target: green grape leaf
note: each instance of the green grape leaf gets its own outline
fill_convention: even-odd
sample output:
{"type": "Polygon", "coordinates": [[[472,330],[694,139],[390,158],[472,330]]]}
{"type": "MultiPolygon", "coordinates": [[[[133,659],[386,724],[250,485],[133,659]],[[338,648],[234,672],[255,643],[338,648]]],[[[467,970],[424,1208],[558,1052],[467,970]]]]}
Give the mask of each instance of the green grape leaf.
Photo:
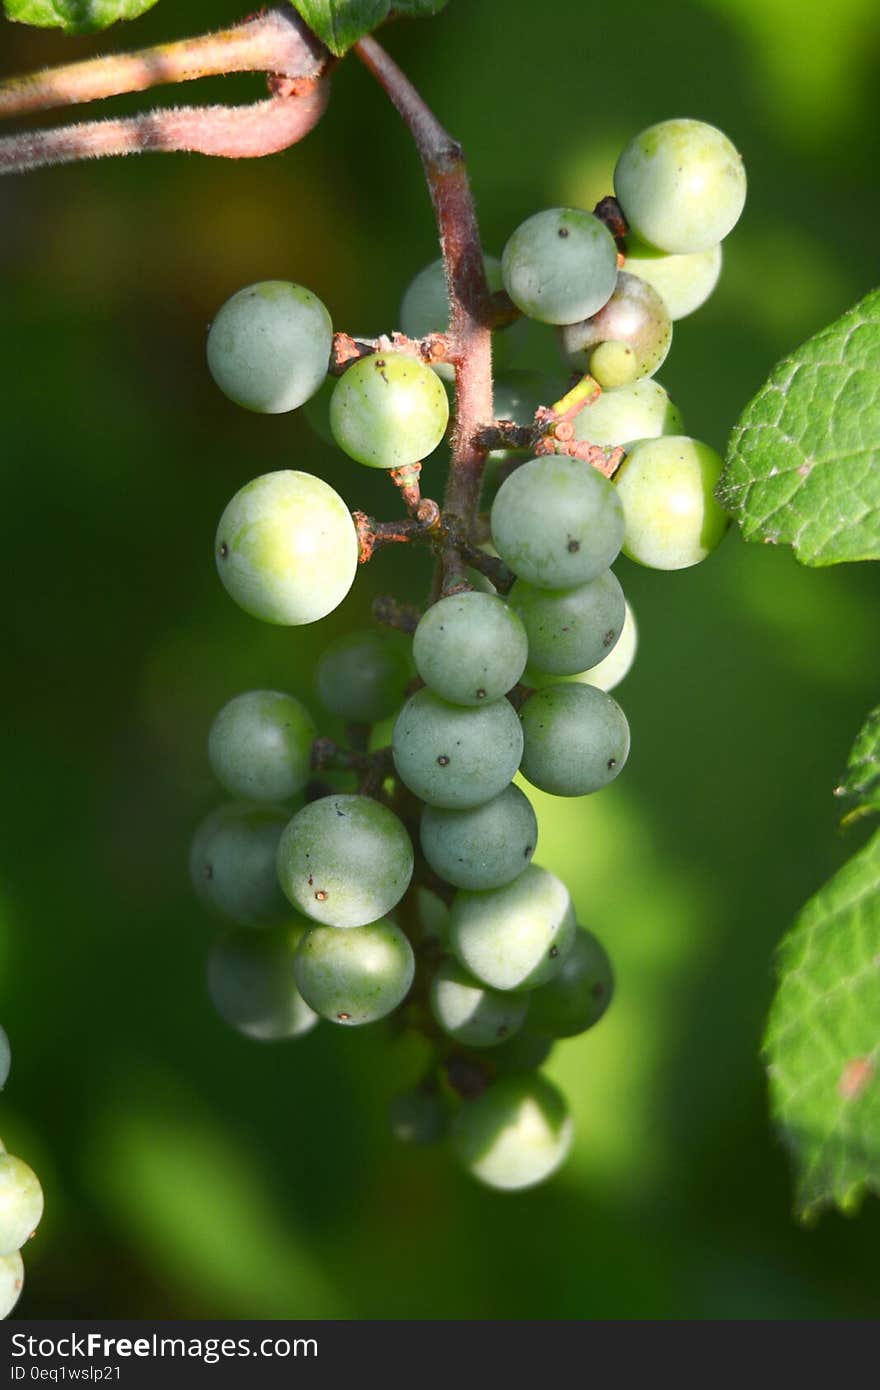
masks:
{"type": "Polygon", "coordinates": [[[10,20],[39,27],[62,29],[66,34],[86,34],[100,31],[118,21],[135,19],[154,6],[158,0],[3,0],[3,10],[10,20]]]}
{"type": "Polygon", "coordinates": [[[846,770],[841,779],[840,785],[835,789],[835,794],[854,803],[844,817],[843,824],[847,825],[864,816],[880,812],[880,704],[869,714],[850,752],[846,770]]]}
{"type": "Polygon", "coordinates": [[[798,1181],[797,1208],[802,1219],[813,1219],[822,1207],[834,1203],[847,1214],[856,1210],[866,1190],[880,1194],[880,830],[807,904],[781,946],[778,989],[770,1012],[765,1044],[772,1114],[794,1158],[798,1181]]]}
{"type": "Polygon", "coordinates": [[[874,290],[842,317],[813,337],[780,363],[744,411],[731,436],[726,463],[717,496],[738,521],[745,539],[792,545],[799,561],[812,567],[880,557],[880,290],[874,290]]]}
{"type": "Polygon", "coordinates": [[[391,7],[391,0],[296,0],[295,6],[309,27],[334,55],[342,56],[361,38],[370,33],[386,19],[391,7]]]}
{"type": "Polygon", "coordinates": [[[448,0],[391,0],[393,13],[400,16],[429,17],[436,15],[447,6],[448,0]]]}

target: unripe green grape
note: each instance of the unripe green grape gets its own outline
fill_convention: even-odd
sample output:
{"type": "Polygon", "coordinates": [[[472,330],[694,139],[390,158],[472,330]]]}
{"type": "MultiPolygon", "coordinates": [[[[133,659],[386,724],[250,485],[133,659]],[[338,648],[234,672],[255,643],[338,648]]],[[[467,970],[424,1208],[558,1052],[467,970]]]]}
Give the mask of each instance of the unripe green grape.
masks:
{"type": "Polygon", "coordinates": [[[586,462],[558,454],[533,459],[519,467],[502,483],[491,509],[492,538],[501,557],[519,577],[536,586],[549,589],[574,587],[588,582],[607,569],[619,553],[624,533],[623,510],[614,486],[586,462]]]}
{"type": "Polygon", "coordinates": [[[453,901],[450,917],[450,945],[461,964],[482,983],[499,990],[529,990],[554,978],[573,940],[576,923],[570,895],[564,884],[549,871],[532,864],[518,878],[502,888],[483,892],[459,891],[453,901]]]}
{"type": "Polygon", "coordinates": [[[741,156],[726,135],[707,123],[690,119],[672,119],[651,126],[634,137],[623,150],[614,172],[614,190],[629,225],[639,238],[651,246],[670,253],[688,254],[707,250],[719,243],[737,223],[746,199],[746,177],[741,156]]]}
{"type": "Polygon", "coordinates": [[[355,460],[375,468],[392,469],[423,460],[441,443],[449,420],[449,401],[442,383],[430,368],[415,358],[403,353],[383,353],[362,357],[347,369],[337,383],[330,403],[330,425],[337,444],[355,460]]]}
{"type": "Polygon", "coordinates": [[[389,1121],[392,1134],[398,1142],[422,1146],[437,1143],[444,1137],[447,1127],[447,1111],[442,1099],[436,1092],[418,1088],[400,1094],[391,1101],[389,1108],[389,1121]]]}
{"type": "Polygon", "coordinates": [[[524,669],[528,652],[526,632],[519,618],[501,598],[473,591],[453,594],[432,605],[420,620],[413,639],[413,656],[418,673],[433,692],[451,703],[469,706],[489,704],[499,699],[517,683],[524,669]]]}
{"type": "Polygon", "coordinates": [[[663,387],[652,378],[643,378],[628,385],[605,391],[590,405],[581,410],[574,420],[575,438],[605,447],[612,447],[662,435],[680,433],[683,427],[681,412],[671,401],[663,387]]]}
{"type": "Polygon", "coordinates": [[[24,1265],[19,1251],[15,1251],[11,1254],[0,1258],[0,1320],[7,1318],[16,1305],[23,1289],[24,1281],[24,1265]]]}
{"type": "Polygon", "coordinates": [[[713,495],[724,463],[711,447],[687,436],[671,435],[639,442],[633,447],[614,478],[623,509],[625,523],[624,554],[651,569],[670,570],[685,568],[704,560],[724,538],[729,519],[713,495]]]}
{"type": "MultiPolygon", "coordinates": [[[[619,639],[607,656],[592,668],[564,678],[570,681],[595,687],[608,693],[625,678],[633,665],[637,648],[637,626],[630,604],[625,600],[625,615],[622,630],[619,639]]],[[[547,674],[527,665],[523,678],[524,685],[537,688],[543,688],[559,683],[559,676],[547,674]]]]}
{"type": "Polygon", "coordinates": [[[320,299],[304,287],[287,281],[265,281],[247,287],[234,294],[219,310],[209,330],[207,349],[208,368],[220,389],[237,404],[259,413],[281,413],[296,409],[316,393],[327,375],[333,335],[331,317],[320,299]]]}
{"type": "Polygon", "coordinates": [[[0,1025],[0,1091],[4,1088],[8,1079],[11,1067],[11,1049],[6,1031],[0,1025]]]}
{"type": "Polygon", "coordinates": [[[378,801],[363,795],[330,795],[309,803],[291,819],[279,841],[277,863],[280,883],[290,902],[310,919],[335,928],[355,928],[375,921],[396,906],[408,887],[413,869],[413,850],[407,831],[396,815],[378,801]]]}
{"type": "Polygon", "coordinates": [[[295,964],[296,981],[303,998],[321,1017],[350,1026],[372,1023],[392,1012],[407,995],[414,977],[414,959],[410,943],[400,929],[389,920],[382,920],[344,931],[331,927],[315,927],[304,936],[298,949],[295,964]]]}
{"type": "Polygon", "coordinates": [[[630,384],[643,377],[644,373],[640,369],[640,360],[634,347],[622,340],[601,341],[589,354],[586,367],[597,383],[604,389],[613,389],[630,384]]]}
{"type": "Polygon", "coordinates": [[[290,818],[290,809],[281,806],[228,803],[219,807],[200,824],[193,838],[190,856],[190,876],[196,892],[205,905],[243,926],[260,927],[283,921],[290,916],[290,908],[279,886],[276,868],[277,849],[282,833],[290,818]]]}
{"type": "Polygon", "coordinates": [[[323,443],[335,451],[336,445],[329,423],[329,408],[337,378],[328,375],[318,392],[303,406],[302,415],[313,432],[323,443]]]}
{"type": "MultiPolygon", "coordinates": [[[[330,425],[329,413],[331,400],[338,378],[328,375],[318,391],[303,407],[303,416],[314,433],[326,444],[335,450],[337,446],[330,425]]],[[[356,342],[372,343],[378,335],[374,333],[355,333],[350,334],[356,342]]]]}
{"type": "Polygon", "coordinates": [[[532,1029],[529,1019],[526,1024],[511,1037],[485,1054],[495,1067],[498,1075],[503,1076],[536,1070],[547,1060],[554,1046],[554,1039],[532,1029]]]}
{"type": "Polygon", "coordinates": [[[572,947],[554,979],[530,995],[530,1025],[553,1037],[571,1037],[582,1033],[596,1024],[602,1017],[610,1004],[614,987],[613,969],[603,946],[593,934],[580,927],[576,931],[572,947]]]}
{"type": "Polygon", "coordinates": [[[457,961],[445,960],[439,967],[432,981],[430,991],[430,1007],[435,1020],[445,1033],[466,1047],[488,1048],[497,1045],[515,1033],[524,1021],[529,1008],[529,996],[490,989],[476,980],[457,961]]]}
{"type": "Polygon", "coordinates": [[[607,301],[614,289],[617,272],[617,249],[613,238],[603,223],[591,213],[574,208],[554,208],[535,214],[520,225],[507,242],[502,257],[502,270],[507,293],[519,309],[530,318],[549,324],[569,324],[590,317],[607,301]]]}
{"type": "Polygon", "coordinates": [[[21,1248],[35,1231],[42,1216],[44,1203],[42,1190],[38,1179],[29,1166],[20,1159],[4,1152],[0,1157],[0,1257],[10,1255],[21,1248]]]}
{"type": "Polygon", "coordinates": [[[445,949],[448,938],[449,924],[449,909],[446,903],[434,892],[418,884],[415,894],[422,941],[435,944],[445,949]]]}
{"type": "Polygon", "coordinates": [[[238,491],[227,506],[218,525],[215,548],[218,572],[231,597],[249,614],[264,621],[285,626],[313,623],[333,611],[344,599],[352,585],[358,565],[358,542],[354,522],[341,497],[326,483],[311,474],[290,470],[283,470],[258,477],[238,491]]]}
{"type": "Polygon", "coordinates": [[[396,721],[392,738],[393,756],[397,773],[408,788],[429,805],[454,809],[465,809],[483,804],[499,794],[512,779],[522,754],[522,732],[513,707],[505,698],[475,709],[450,704],[424,688],[408,699],[396,721]]]}
{"type": "Polygon", "coordinates": [[[534,1186],[548,1179],[563,1163],[570,1149],[573,1135],[573,1125],[564,1097],[548,1079],[538,1073],[529,1075],[513,1075],[497,1080],[480,1098],[463,1103],[454,1123],[452,1141],[457,1159],[472,1176],[491,1188],[507,1191],[519,1190],[534,1186]]]}
{"type": "Polygon", "coordinates": [[[543,791],[560,796],[581,796],[600,790],[619,775],[628,757],[630,741],[629,728],[625,715],[615,700],[603,691],[588,685],[568,683],[553,685],[534,692],[524,703],[520,712],[524,736],[524,750],[520,770],[528,781],[543,791]]]}
{"type": "Polygon", "coordinates": [[[329,645],[318,661],[316,671],[316,689],[321,702],[329,712],[350,723],[371,725],[392,717],[405,698],[407,688],[415,673],[410,642],[397,633],[370,630],[345,634],[329,645]]]}
{"type": "Polygon", "coordinates": [[[662,298],[652,286],[635,275],[620,271],[612,298],[592,317],[559,329],[559,339],[565,359],[578,370],[591,373],[603,388],[615,388],[630,384],[636,379],[653,376],[665,359],[672,341],[671,319],[662,298]]]}
{"type": "Polygon", "coordinates": [[[468,810],[455,810],[426,806],[422,814],[420,832],[422,850],[430,866],[441,878],[457,887],[475,890],[486,890],[503,886],[521,874],[530,862],[537,844],[538,824],[533,808],[524,793],[512,783],[498,795],[484,804],[468,810]]]}
{"type": "Polygon", "coordinates": [[[665,253],[645,244],[632,234],[626,237],[626,256],[623,269],[637,276],[652,286],[660,295],[672,320],[677,321],[691,314],[707,300],[715,288],[721,273],[723,248],[719,244],[702,251],[676,255],[665,253]]]}
{"type": "Polygon", "coordinates": [[[287,923],[257,933],[236,927],[216,940],[210,949],[207,965],[207,986],[212,1003],[222,1018],[244,1036],[260,1041],[274,1041],[302,1036],[317,1024],[318,1018],[302,998],[296,985],[294,966],[296,949],[308,925],[302,918],[298,923],[287,923]]]}
{"type": "Polygon", "coordinates": [[[522,620],[528,635],[529,662],[542,671],[560,675],[574,675],[595,665],[613,650],[621,634],[625,617],[625,600],[619,581],[609,569],[588,583],[572,589],[539,589],[519,579],[510,592],[510,603],[522,620]]]}
{"type": "MultiPolygon", "coordinates": [[[[443,259],[437,259],[422,269],[409,284],[400,307],[399,319],[401,332],[412,338],[422,338],[433,334],[448,333],[450,324],[450,308],[443,259]]],[[[496,331],[493,337],[493,362],[497,369],[503,370],[516,356],[522,346],[528,327],[520,320],[496,331]]],[[[486,255],[483,259],[489,293],[495,293],[503,288],[501,262],[495,257],[486,255]]],[[[438,362],[431,366],[445,380],[454,380],[454,367],[448,363],[438,362]]]]}
{"type": "Polygon", "coordinates": [[[317,730],[309,712],[296,697],[274,691],[250,691],[233,698],[218,713],[210,730],[208,751],[212,769],[225,790],[238,797],[255,800],[282,801],[296,795],[305,786],[310,774],[310,753],[317,730]]]}

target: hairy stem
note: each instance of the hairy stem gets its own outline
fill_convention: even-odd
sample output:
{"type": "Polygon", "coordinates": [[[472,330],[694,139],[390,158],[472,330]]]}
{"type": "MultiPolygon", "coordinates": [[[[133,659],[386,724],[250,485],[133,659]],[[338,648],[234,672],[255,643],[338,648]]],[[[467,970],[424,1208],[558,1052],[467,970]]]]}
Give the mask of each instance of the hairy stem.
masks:
{"type": "Polygon", "coordinates": [[[188,152],[227,158],[252,158],[282,152],[307,135],[324,113],[328,94],[326,81],[316,80],[295,83],[280,78],[277,94],[265,101],[244,107],[214,106],[164,109],[131,117],[83,123],[53,130],[27,132],[0,139],[0,174],[25,172],[49,165],[59,165],[88,159],[151,152],[188,152]]]}
{"type": "Polygon", "coordinates": [[[126,55],[110,56],[0,83],[0,117],[78,103],[221,72],[257,70],[269,73],[270,99],[250,105],[169,108],[124,118],[88,122],[50,130],[27,131],[0,139],[0,174],[23,172],[48,165],[152,151],[193,152],[228,158],[259,157],[280,152],[304,137],[325,111],[329,54],[297,16],[273,10],[226,31],[126,55]]]}
{"type": "MultiPolygon", "coordinates": [[[[364,38],[355,46],[359,57],[388,94],[412,134],[421,159],[435,211],[445,268],[451,309],[450,322],[451,357],[456,361],[456,417],[452,443],[452,457],[443,510],[455,517],[467,533],[478,506],[486,453],[479,436],[480,424],[492,418],[491,309],[475,208],[462,149],[441,125],[404,73],[373,38],[364,38]]],[[[439,580],[441,591],[455,585],[461,577],[462,558],[451,540],[440,557],[439,580]]]]}
{"type": "Polygon", "coordinates": [[[0,82],[0,118],[83,103],[210,75],[257,71],[293,78],[312,76],[326,60],[328,54],[294,12],[268,11],[221,32],[156,46],[128,54],[115,54],[62,66],[0,82]]]}
{"type": "Polygon", "coordinates": [[[356,338],[344,332],[334,333],[329,366],[330,375],[340,376],[355,362],[363,357],[383,352],[400,352],[416,357],[428,365],[449,360],[451,355],[451,345],[448,335],[440,333],[428,335],[424,338],[414,339],[396,331],[371,340],[356,338]]]}

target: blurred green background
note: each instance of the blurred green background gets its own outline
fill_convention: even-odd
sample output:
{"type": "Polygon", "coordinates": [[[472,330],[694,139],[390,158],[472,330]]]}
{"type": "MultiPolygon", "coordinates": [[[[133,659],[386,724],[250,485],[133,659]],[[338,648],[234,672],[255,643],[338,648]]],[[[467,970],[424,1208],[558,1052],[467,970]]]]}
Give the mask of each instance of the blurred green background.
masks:
{"type": "MultiPolygon", "coordinates": [[[[354,1034],[324,1026],[299,1043],[263,1047],[238,1038],[212,1014],[202,980],[213,925],[191,899],[185,864],[191,827],[219,798],[206,766],[205,731],[222,701],[253,685],[286,689],[310,699],[312,659],[330,637],[362,622],[375,591],[420,594],[425,573],[409,554],[384,552],[329,622],[298,631],[262,627],[234,608],[215,577],[211,546],[217,517],[236,487],[269,468],[318,470],[355,506],[393,511],[385,480],[323,448],[300,417],[258,418],[236,410],[213,388],[203,364],[204,327],[218,304],[240,285],[273,275],[303,280],[327,301],[337,325],[362,332],[392,329],[404,284],[436,252],[427,198],[403,127],[353,60],[338,70],[330,113],[308,143],[280,158],[240,165],[175,156],[51,171],[0,183],[0,378],[3,384],[5,715],[0,726],[6,816],[0,847],[0,979],[14,1061],[0,1133],[43,1177],[47,1215],[29,1250],[20,1317],[859,1318],[880,1312],[880,1206],[870,1202],[857,1222],[830,1215],[811,1233],[792,1224],[788,1163],[768,1129],[758,1045],[772,986],[773,947],[799,907],[860,840],[840,838],[831,789],[877,686],[877,574],[867,566],[808,572],[785,552],[729,541],[704,566],[674,575],[617,567],[641,623],[640,660],[619,694],[633,725],[633,753],[625,777],[598,798],[541,804],[541,862],[567,877],[583,920],[605,940],[619,972],[617,1003],[595,1034],[558,1046],[549,1069],[571,1097],[579,1132],[572,1160],[549,1187],[510,1198],[478,1189],[441,1154],[397,1149],[385,1129],[387,1100],[413,1077],[413,1053],[378,1027],[354,1034]]],[[[861,296],[876,275],[877,10],[872,0],[715,0],[588,7],[582,0],[453,0],[441,19],[388,31],[388,43],[469,153],[488,250],[497,250],[524,215],[561,199],[589,205],[609,187],[615,153],[632,133],[663,116],[692,115],[720,124],[745,153],[751,196],[713,300],[681,325],[662,375],[693,433],[717,446],[776,359],[861,296]]],[[[234,0],[165,1],[140,22],[88,43],[0,24],[4,74],[96,51],[176,37],[240,16],[234,0]]],[[[224,99],[250,99],[259,79],[208,83],[224,99]]]]}

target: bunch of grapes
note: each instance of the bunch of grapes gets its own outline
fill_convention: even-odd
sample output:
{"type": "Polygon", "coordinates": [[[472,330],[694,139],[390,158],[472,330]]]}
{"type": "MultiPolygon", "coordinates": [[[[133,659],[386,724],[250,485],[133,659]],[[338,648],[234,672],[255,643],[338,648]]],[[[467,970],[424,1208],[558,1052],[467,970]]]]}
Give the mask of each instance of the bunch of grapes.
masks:
{"type": "MultiPolygon", "coordinates": [[[[35,1232],[43,1213],[43,1195],[39,1180],[27,1164],[9,1153],[0,1139],[0,1320],[8,1317],[18,1301],[24,1284],[24,1269],[21,1250],[25,1243],[35,1232]]],[[[6,1031],[0,1026],[0,1092],[4,1088],[10,1072],[11,1052],[6,1031]]]]}
{"type": "MultiPolygon", "coordinates": [[[[411,1143],[444,1139],[468,1171],[492,1188],[519,1189],[543,1181],[562,1164],[573,1134],[565,1098],[538,1069],[556,1040],[579,1035],[599,1022],[611,1000],[614,974],[603,946],[578,920],[567,886],[535,861],[539,825],[526,788],[572,798],[596,793],[621,774],[631,746],[627,718],[610,691],[626,676],[636,652],[636,624],[611,566],[620,553],[655,569],[673,570],[698,563],[720,543],[728,521],[712,495],[722,463],[713,449],[683,433],[682,417],[654,376],[671,346],[672,324],[705,301],[720,275],[721,242],[738,219],[746,197],[742,160],[723,133],[701,122],[675,119],[649,128],[626,145],[615,170],[615,194],[595,209],[553,208],[530,217],[510,237],[500,262],[486,258],[486,279],[510,326],[496,333],[495,362],[509,362],[519,343],[518,314],[555,327],[564,360],[578,375],[552,406],[534,374],[501,375],[495,382],[496,420],[486,422],[483,529],[421,500],[418,472],[446,435],[456,371],[439,350],[451,314],[442,261],[421,271],[403,298],[400,333],[368,345],[336,334],[324,304],[297,283],[266,282],[241,290],[220,309],[207,339],[210,371],[227,396],[251,410],[280,413],[313,401],[328,379],[329,430],[342,451],[366,466],[388,470],[408,501],[413,538],[454,545],[470,566],[437,584],[423,613],[390,602],[380,612],[409,635],[376,627],[336,639],[317,662],[316,689],[322,706],[351,730],[347,748],[320,737],[311,713],[291,694],[262,690],[239,694],[219,712],[208,739],[211,766],[230,800],[198,827],[192,850],[192,879],[204,901],[236,924],[211,948],[207,983],[218,1012],[244,1035],[263,1040],[301,1036],[323,1019],[349,1028],[371,1024],[394,1013],[429,1039],[431,1061],[421,1084],[392,1103],[392,1131],[411,1143]],[[374,731],[393,718],[390,747],[374,731]]],[[[298,626],[318,621],[341,604],[377,534],[321,477],[287,469],[256,478],[233,496],[218,524],[215,558],[223,585],[247,613],[270,623],[298,626]]]]}

